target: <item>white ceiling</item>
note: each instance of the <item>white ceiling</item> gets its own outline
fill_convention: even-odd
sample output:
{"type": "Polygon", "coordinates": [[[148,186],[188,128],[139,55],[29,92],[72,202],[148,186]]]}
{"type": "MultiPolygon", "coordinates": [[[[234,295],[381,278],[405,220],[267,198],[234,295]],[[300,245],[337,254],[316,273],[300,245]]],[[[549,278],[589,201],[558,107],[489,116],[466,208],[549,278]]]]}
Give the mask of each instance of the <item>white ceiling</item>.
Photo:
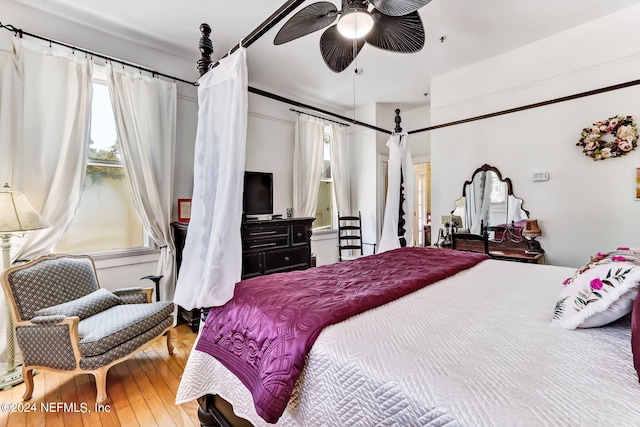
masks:
{"type": "MultiPolygon", "coordinates": [[[[391,53],[366,45],[357,57],[357,65],[364,73],[356,77],[353,65],[339,75],[328,69],[321,58],[318,45],[322,30],[280,46],[273,46],[273,38],[286,19],[248,48],[249,84],[293,99],[310,101],[317,105],[346,110],[358,105],[374,102],[392,102],[402,106],[427,104],[431,77],[496,55],[636,4],[639,0],[433,0],[419,11],[426,31],[426,45],[420,52],[412,54],[391,53]]],[[[285,0],[170,0],[15,0],[20,3],[142,42],[171,52],[178,56],[196,61],[200,55],[197,49],[200,23],[211,24],[214,47],[213,59],[217,60],[281,6],[285,0]]],[[[298,10],[313,3],[306,0],[298,10]]],[[[335,4],[340,8],[340,0],[333,0],[335,4]]],[[[196,76],[183,76],[195,80],[196,76]]]]}

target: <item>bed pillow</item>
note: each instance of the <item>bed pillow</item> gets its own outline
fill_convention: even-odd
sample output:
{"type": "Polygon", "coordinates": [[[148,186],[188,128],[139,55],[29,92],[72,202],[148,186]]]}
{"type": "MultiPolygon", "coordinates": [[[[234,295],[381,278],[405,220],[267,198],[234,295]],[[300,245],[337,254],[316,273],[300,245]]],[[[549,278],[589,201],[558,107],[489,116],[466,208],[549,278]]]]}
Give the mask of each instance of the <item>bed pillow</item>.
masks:
{"type": "Polygon", "coordinates": [[[631,343],[633,356],[634,366],[640,381],[640,298],[636,298],[633,310],[631,328],[631,343]]]}
{"type": "Polygon", "coordinates": [[[119,297],[105,289],[101,288],[80,298],[61,304],[41,309],[34,313],[34,317],[43,316],[55,316],[62,315],[67,317],[78,316],[81,320],[91,316],[97,313],[119,304],[122,302],[119,297]]]}
{"type": "Polygon", "coordinates": [[[637,295],[638,285],[640,281],[640,254],[626,248],[619,248],[618,250],[606,253],[599,253],[591,259],[589,263],[576,271],[572,277],[566,279],[563,283],[564,287],[556,303],[552,321],[553,325],[567,329],[598,327],[613,322],[631,312],[637,295]]]}

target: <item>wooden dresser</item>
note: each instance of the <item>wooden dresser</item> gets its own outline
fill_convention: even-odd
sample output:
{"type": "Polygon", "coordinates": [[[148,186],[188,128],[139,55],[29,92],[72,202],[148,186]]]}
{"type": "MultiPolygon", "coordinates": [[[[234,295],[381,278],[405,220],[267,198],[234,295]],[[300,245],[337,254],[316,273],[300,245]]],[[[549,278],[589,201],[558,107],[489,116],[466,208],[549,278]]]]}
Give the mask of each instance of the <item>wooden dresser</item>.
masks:
{"type": "Polygon", "coordinates": [[[309,217],[301,218],[262,220],[250,220],[242,223],[242,279],[268,274],[309,268],[311,264],[311,256],[310,239],[312,232],[312,223],[315,218],[309,217]]]}
{"type": "MultiPolygon", "coordinates": [[[[261,275],[309,268],[311,264],[311,251],[310,240],[312,232],[313,217],[299,218],[243,221],[241,228],[242,244],[242,267],[241,280],[261,275]]],[[[178,275],[183,257],[182,252],[186,238],[188,228],[188,224],[175,222],[171,224],[174,232],[174,241],[176,248],[176,259],[178,275]]],[[[188,324],[194,332],[199,328],[201,309],[186,310],[179,306],[178,317],[178,322],[188,324]]]]}

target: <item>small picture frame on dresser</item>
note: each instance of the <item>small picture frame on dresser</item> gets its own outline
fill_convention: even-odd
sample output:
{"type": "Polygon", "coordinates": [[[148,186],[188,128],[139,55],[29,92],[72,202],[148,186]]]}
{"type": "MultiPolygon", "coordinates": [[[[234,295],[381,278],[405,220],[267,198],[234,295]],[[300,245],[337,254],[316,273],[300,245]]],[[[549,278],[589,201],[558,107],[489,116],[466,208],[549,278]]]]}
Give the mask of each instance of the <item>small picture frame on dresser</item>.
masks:
{"type": "Polygon", "coordinates": [[[188,223],[190,221],[191,211],[191,203],[192,199],[181,198],[183,199],[178,199],[178,222],[188,223]]]}

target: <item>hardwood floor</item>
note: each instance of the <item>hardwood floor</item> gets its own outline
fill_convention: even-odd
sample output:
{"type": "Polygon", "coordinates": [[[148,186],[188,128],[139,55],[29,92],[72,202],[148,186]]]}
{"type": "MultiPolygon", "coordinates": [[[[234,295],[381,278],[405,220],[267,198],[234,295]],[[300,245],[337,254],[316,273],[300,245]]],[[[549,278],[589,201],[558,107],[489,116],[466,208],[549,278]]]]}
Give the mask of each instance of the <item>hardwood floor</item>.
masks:
{"type": "Polygon", "coordinates": [[[166,340],[160,340],[130,359],[111,368],[107,377],[108,407],[95,408],[96,391],[94,377],[88,374],[77,375],[49,372],[41,372],[34,376],[34,391],[32,399],[23,403],[22,398],[25,388],[24,383],[5,391],[0,391],[0,427],[44,426],[84,427],[139,426],[143,427],[156,426],[200,426],[197,416],[197,405],[195,401],[180,405],[174,403],[181,375],[196,336],[187,325],[180,325],[175,328],[174,339],[174,354],[170,357],[167,352],[166,340]],[[6,412],[6,403],[13,404],[14,410],[20,409],[20,404],[28,404],[33,411],[6,412]]]}

